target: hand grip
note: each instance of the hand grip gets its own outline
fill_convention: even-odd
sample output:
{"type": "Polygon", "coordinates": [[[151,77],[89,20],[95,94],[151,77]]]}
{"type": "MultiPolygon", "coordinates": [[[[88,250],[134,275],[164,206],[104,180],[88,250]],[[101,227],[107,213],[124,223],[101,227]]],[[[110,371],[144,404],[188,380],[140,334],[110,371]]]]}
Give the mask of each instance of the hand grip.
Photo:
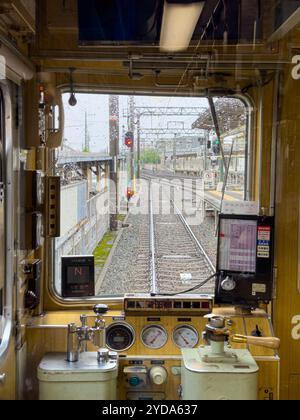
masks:
{"type": "Polygon", "coordinates": [[[276,350],[279,349],[280,345],[280,339],[273,337],[258,337],[248,336],[238,335],[234,335],[231,337],[231,341],[235,343],[252,345],[257,346],[263,347],[276,350]]]}

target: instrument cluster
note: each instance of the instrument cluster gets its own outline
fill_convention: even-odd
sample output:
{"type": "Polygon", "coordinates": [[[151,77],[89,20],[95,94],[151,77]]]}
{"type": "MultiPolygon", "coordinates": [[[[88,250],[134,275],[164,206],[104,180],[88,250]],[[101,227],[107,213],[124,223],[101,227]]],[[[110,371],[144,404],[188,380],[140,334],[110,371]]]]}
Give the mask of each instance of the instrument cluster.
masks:
{"type": "Polygon", "coordinates": [[[124,302],[124,319],[113,319],[113,323],[107,327],[106,340],[108,347],[112,350],[120,352],[124,352],[128,350],[136,344],[139,346],[136,352],[142,352],[141,344],[145,349],[158,350],[163,348],[172,342],[171,347],[177,353],[176,349],[189,348],[194,348],[199,344],[201,327],[198,331],[194,326],[193,318],[200,319],[205,315],[211,313],[213,305],[213,301],[211,297],[204,295],[195,296],[195,295],[173,298],[154,298],[148,295],[126,295],[124,302]],[[177,324],[171,320],[171,327],[169,322],[170,318],[177,317],[177,324]]]}
{"type": "MultiPolygon", "coordinates": [[[[130,324],[123,322],[116,322],[107,327],[106,338],[108,347],[112,350],[121,352],[131,349],[137,338],[134,328],[130,324]]],[[[168,343],[169,336],[165,326],[153,324],[154,325],[146,325],[142,330],[140,337],[142,344],[147,348],[155,350],[161,349],[168,343]]],[[[199,342],[199,332],[192,326],[187,324],[177,326],[172,332],[172,340],[176,347],[180,349],[185,348],[193,348],[197,346],[199,342]]]]}

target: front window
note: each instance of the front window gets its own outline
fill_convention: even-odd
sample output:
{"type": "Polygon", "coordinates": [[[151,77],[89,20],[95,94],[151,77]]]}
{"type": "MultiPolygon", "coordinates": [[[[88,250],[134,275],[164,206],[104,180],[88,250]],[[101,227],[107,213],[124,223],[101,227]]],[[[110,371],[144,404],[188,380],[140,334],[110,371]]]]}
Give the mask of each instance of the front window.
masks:
{"type": "Polygon", "coordinates": [[[247,160],[249,144],[246,105],[238,98],[214,98],[211,104],[207,98],[177,97],[125,96],[81,93],[76,95],[77,105],[72,107],[69,103],[70,94],[64,94],[65,120],[65,137],[61,148],[55,156],[56,173],[61,176],[61,237],[55,241],[54,282],[56,292],[62,296],[61,263],[62,257],[80,255],[95,256],[95,295],[103,297],[118,297],[128,293],[176,293],[194,287],[196,292],[214,293],[214,280],[209,282],[200,288],[196,287],[211,275],[216,264],[217,237],[216,222],[223,200],[236,201],[245,199],[247,187],[247,160]],[[212,117],[212,104],[218,120],[212,117]]]}

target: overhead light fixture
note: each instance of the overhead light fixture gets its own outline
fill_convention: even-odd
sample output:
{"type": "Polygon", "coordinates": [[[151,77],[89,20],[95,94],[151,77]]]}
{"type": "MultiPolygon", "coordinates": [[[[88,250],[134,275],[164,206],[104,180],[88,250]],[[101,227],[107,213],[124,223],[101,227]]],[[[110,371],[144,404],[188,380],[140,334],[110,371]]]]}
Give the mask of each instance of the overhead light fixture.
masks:
{"type": "Polygon", "coordinates": [[[184,50],[188,48],[203,9],[205,3],[204,1],[182,0],[181,2],[178,0],[165,0],[161,34],[160,43],[160,47],[161,51],[172,52],[176,52],[184,50]]]}

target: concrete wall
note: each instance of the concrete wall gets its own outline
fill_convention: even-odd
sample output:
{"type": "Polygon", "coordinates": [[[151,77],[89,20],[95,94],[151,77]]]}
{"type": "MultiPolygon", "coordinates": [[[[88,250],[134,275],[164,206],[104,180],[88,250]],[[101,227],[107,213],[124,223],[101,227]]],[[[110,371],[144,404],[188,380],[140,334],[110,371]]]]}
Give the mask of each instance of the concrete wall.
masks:
{"type": "Polygon", "coordinates": [[[107,189],[103,189],[98,195],[87,201],[86,198],[87,183],[84,181],[64,187],[62,187],[61,214],[61,220],[62,224],[61,228],[62,236],[56,240],[55,247],[55,284],[57,292],[61,293],[61,257],[68,255],[91,255],[109,228],[109,217],[108,206],[109,194],[107,189]]]}

